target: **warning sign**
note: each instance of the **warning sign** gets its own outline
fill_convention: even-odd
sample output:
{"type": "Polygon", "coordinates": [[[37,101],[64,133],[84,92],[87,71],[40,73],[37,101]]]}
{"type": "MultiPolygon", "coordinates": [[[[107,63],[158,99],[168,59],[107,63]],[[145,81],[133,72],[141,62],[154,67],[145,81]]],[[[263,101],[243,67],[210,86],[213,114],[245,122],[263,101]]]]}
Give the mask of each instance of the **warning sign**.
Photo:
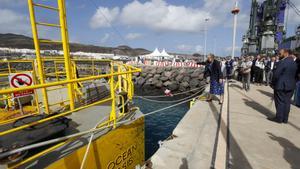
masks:
{"type": "MultiPolygon", "coordinates": [[[[14,74],[10,74],[9,77],[10,87],[15,88],[19,88],[31,86],[33,85],[33,81],[32,74],[30,73],[12,73],[14,74]]],[[[26,90],[22,91],[14,92],[13,95],[15,97],[19,97],[33,94],[35,92],[32,90],[26,90]]]]}

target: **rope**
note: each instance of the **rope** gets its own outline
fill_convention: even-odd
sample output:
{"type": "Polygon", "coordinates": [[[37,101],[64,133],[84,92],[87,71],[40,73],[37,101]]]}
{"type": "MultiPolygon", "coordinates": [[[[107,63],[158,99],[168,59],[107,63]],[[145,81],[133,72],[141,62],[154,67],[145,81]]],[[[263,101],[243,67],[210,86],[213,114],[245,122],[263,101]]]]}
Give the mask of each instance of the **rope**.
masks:
{"type": "MultiPolygon", "coordinates": [[[[0,154],[0,158],[1,158],[17,153],[28,150],[44,146],[67,140],[73,138],[97,132],[114,126],[114,124],[109,124],[110,125],[99,127],[100,128],[95,128],[85,131],[73,134],[66,136],[61,137],[45,141],[29,145],[19,148],[0,154]]],[[[144,117],[152,115],[161,111],[163,111],[177,106],[188,102],[198,97],[199,96],[206,94],[204,93],[202,94],[197,96],[183,101],[164,108],[153,111],[142,115],[141,117],[144,117]]],[[[119,121],[115,123],[115,125],[120,125],[137,120],[135,119],[127,119],[125,120],[119,121]]]]}
{"type": "MultiPolygon", "coordinates": [[[[89,141],[84,155],[81,165],[80,169],[83,169],[85,164],[85,162],[87,158],[89,152],[90,146],[91,144],[95,133],[92,133],[89,139],[89,141]]],[[[98,126],[107,118],[105,117],[97,123],[93,129],[96,129],[97,127],[98,126]]]]}
{"type": "MultiPolygon", "coordinates": [[[[177,93],[173,94],[173,96],[185,94],[199,89],[204,88],[202,87],[206,85],[204,85],[198,88],[195,88],[188,91],[182,92],[177,93]]],[[[162,95],[159,95],[155,96],[133,96],[136,97],[141,98],[139,97],[148,98],[158,98],[163,97],[161,98],[165,97],[169,97],[170,96],[162,95]]]]}
{"type": "MultiPolygon", "coordinates": [[[[194,96],[200,93],[201,91],[202,93],[202,90],[206,87],[204,87],[200,88],[200,91],[196,92],[196,93],[182,99],[170,101],[162,101],[150,99],[143,97],[138,96],[140,97],[136,97],[150,102],[161,103],[175,103],[186,100],[186,99],[194,96]]],[[[169,97],[168,95],[167,97],[169,97]]]]}

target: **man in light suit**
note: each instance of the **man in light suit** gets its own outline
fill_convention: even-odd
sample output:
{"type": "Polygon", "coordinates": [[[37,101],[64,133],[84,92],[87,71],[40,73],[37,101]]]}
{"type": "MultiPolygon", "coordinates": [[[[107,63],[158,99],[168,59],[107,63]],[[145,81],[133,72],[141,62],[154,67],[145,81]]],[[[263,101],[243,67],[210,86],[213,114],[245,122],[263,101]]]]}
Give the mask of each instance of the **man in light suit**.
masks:
{"type": "Polygon", "coordinates": [[[281,49],[280,52],[280,59],[281,59],[276,66],[276,70],[275,68],[273,74],[272,84],[274,91],[274,98],[276,110],[276,117],[269,120],[279,123],[287,123],[290,110],[291,99],[293,94],[293,92],[296,86],[296,78],[297,66],[293,59],[290,55],[290,50],[286,49],[281,49]]]}

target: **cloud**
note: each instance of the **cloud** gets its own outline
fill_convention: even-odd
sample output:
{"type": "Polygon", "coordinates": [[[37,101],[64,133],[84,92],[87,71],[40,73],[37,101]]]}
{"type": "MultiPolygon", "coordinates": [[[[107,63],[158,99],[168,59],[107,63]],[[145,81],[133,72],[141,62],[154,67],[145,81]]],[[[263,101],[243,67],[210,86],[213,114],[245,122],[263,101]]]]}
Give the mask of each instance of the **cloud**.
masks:
{"type": "Polygon", "coordinates": [[[176,48],[181,51],[186,52],[202,52],[203,50],[203,46],[199,45],[194,45],[182,44],[178,44],[176,48]]]}
{"type": "Polygon", "coordinates": [[[198,52],[202,52],[204,50],[203,47],[204,46],[198,45],[195,46],[195,51],[198,52]]]}
{"type": "Polygon", "coordinates": [[[30,23],[26,16],[22,14],[16,12],[9,9],[0,9],[0,16],[4,16],[2,17],[0,17],[0,25],[3,25],[1,26],[0,27],[0,33],[18,33],[22,34],[29,35],[31,34],[30,23]]]}
{"type": "Polygon", "coordinates": [[[133,40],[138,39],[142,37],[142,34],[138,33],[129,33],[124,37],[128,40],[133,40]]]}
{"type": "Polygon", "coordinates": [[[115,7],[113,8],[99,7],[96,12],[93,16],[91,20],[90,24],[92,28],[98,28],[111,26],[107,22],[103,16],[103,14],[112,22],[117,21],[121,24],[128,26],[138,26],[143,27],[160,32],[166,31],[189,32],[199,32],[203,31],[205,23],[208,28],[228,22],[228,16],[232,17],[230,11],[234,4],[234,0],[204,0],[204,5],[200,8],[195,8],[183,6],[169,4],[164,0],[153,0],[145,2],[134,0],[126,5],[122,8],[115,7]],[[206,17],[210,19],[209,22],[205,22],[206,17]]]}
{"type": "Polygon", "coordinates": [[[9,7],[15,6],[26,5],[27,3],[27,1],[23,0],[0,0],[0,3],[2,7],[7,6],[11,6],[9,7]]]}
{"type": "MultiPolygon", "coordinates": [[[[228,47],[226,47],[225,50],[226,53],[228,53],[232,52],[232,46],[228,47]]],[[[241,50],[241,47],[237,46],[235,46],[235,51],[237,52],[241,50]]]]}
{"type": "Polygon", "coordinates": [[[117,7],[111,9],[104,7],[99,7],[96,11],[95,13],[90,20],[90,27],[94,29],[98,28],[109,27],[111,26],[111,22],[112,24],[117,18],[120,12],[120,9],[117,7]]]}
{"type": "Polygon", "coordinates": [[[111,37],[109,33],[105,33],[103,37],[100,39],[100,43],[104,44],[105,43],[108,41],[110,37],[111,37]]]}
{"type": "MultiPolygon", "coordinates": [[[[297,14],[291,7],[289,7],[288,16],[288,22],[293,24],[298,23],[296,24],[300,24],[300,16],[298,15],[297,14]]],[[[295,0],[291,2],[295,5],[296,8],[300,10],[300,2],[299,0],[295,0]]]]}
{"type": "Polygon", "coordinates": [[[126,25],[143,26],[149,28],[153,30],[164,31],[172,31],[193,32],[197,32],[202,30],[206,18],[211,18],[212,16],[207,12],[202,10],[180,6],[176,6],[168,4],[162,0],[153,0],[149,2],[142,3],[138,1],[134,1],[126,5],[122,10],[120,17],[121,22],[126,25]]]}

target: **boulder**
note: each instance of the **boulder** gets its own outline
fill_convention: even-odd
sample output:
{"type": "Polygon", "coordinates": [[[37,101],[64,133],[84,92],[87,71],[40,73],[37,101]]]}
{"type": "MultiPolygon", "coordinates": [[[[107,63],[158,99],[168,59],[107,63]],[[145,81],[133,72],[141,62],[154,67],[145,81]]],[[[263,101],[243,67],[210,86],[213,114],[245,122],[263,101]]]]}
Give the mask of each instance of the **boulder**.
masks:
{"type": "Polygon", "coordinates": [[[171,84],[170,84],[167,86],[169,90],[174,91],[176,91],[179,87],[179,85],[174,81],[172,81],[171,84]]]}
{"type": "Polygon", "coordinates": [[[160,67],[158,67],[156,71],[157,74],[160,74],[164,72],[164,68],[160,67]]]}
{"type": "Polygon", "coordinates": [[[198,71],[194,71],[191,75],[192,78],[199,78],[202,73],[198,71]]]}
{"type": "Polygon", "coordinates": [[[167,87],[172,84],[170,81],[167,81],[163,83],[163,86],[167,87]]]}
{"type": "Polygon", "coordinates": [[[183,74],[179,74],[175,79],[177,82],[181,82],[183,80],[184,76],[183,74]]]}
{"type": "Polygon", "coordinates": [[[158,80],[154,82],[153,83],[156,88],[162,88],[163,86],[163,82],[159,80],[158,80]]]}
{"type": "Polygon", "coordinates": [[[164,72],[164,76],[168,78],[171,78],[172,74],[173,73],[169,71],[165,71],[167,72],[164,72]]]}
{"type": "Polygon", "coordinates": [[[196,88],[200,83],[200,81],[199,80],[194,78],[194,79],[191,80],[189,84],[191,88],[196,88]]]}
{"type": "Polygon", "coordinates": [[[152,77],[155,79],[160,79],[161,75],[157,74],[156,74],[152,77]]]}
{"type": "Polygon", "coordinates": [[[181,81],[188,82],[189,82],[191,78],[188,76],[184,76],[183,80],[181,81]]]}
{"type": "Polygon", "coordinates": [[[145,77],[150,78],[148,77],[153,77],[155,75],[151,74],[149,74],[145,77]]]}
{"type": "Polygon", "coordinates": [[[180,85],[178,90],[181,92],[183,92],[187,90],[185,87],[180,85]]]}
{"type": "Polygon", "coordinates": [[[152,74],[156,74],[156,69],[154,68],[148,73],[152,74]]]}
{"type": "Polygon", "coordinates": [[[165,70],[167,71],[171,71],[172,69],[172,67],[166,67],[165,70]]]}
{"type": "Polygon", "coordinates": [[[165,76],[161,76],[163,77],[160,77],[160,80],[164,82],[167,82],[165,81],[169,80],[169,78],[165,76]]]}
{"type": "Polygon", "coordinates": [[[180,83],[180,87],[181,86],[185,88],[189,87],[189,83],[187,82],[184,82],[180,83]]]}

